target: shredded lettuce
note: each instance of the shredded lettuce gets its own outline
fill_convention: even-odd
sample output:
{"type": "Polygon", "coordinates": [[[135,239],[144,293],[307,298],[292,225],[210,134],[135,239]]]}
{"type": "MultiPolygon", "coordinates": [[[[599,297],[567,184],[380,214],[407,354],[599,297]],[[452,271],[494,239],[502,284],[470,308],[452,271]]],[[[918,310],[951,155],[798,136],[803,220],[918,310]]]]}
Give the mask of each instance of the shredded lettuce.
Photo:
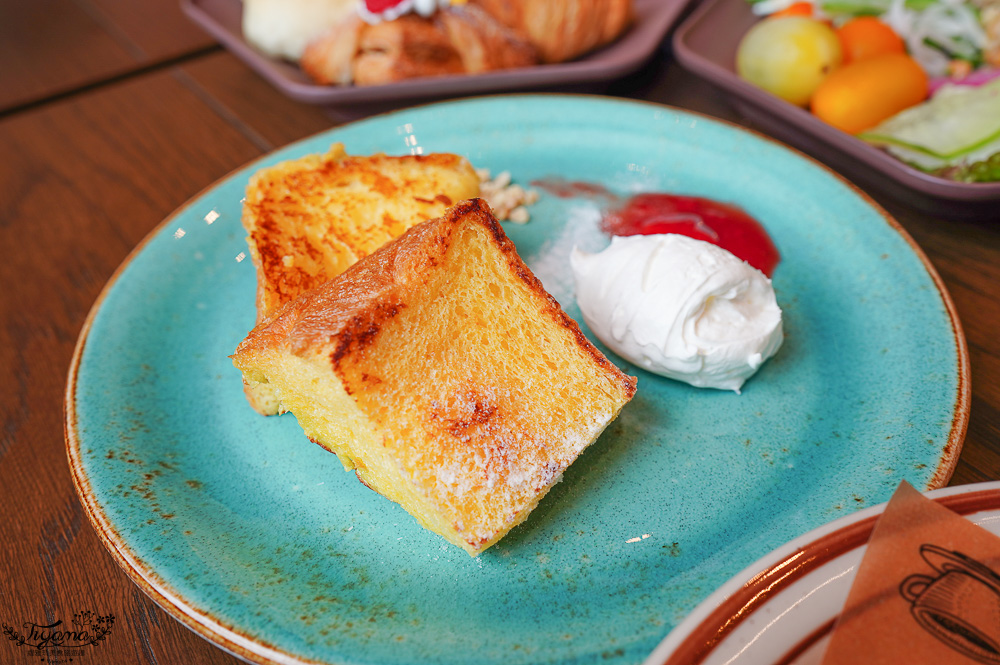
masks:
{"type": "MultiPolygon", "coordinates": [[[[828,15],[836,17],[843,15],[845,19],[854,16],[869,15],[880,16],[888,11],[892,4],[892,0],[829,0],[825,2],[820,2],[818,6],[828,15]]],[[[923,11],[940,1],[938,0],[905,0],[905,8],[917,12],[923,11]]]]}
{"type": "Polygon", "coordinates": [[[938,0],[920,11],[907,6],[904,0],[892,0],[890,6],[881,19],[904,38],[910,55],[933,77],[947,75],[950,61],[957,59],[966,60],[978,66],[982,59],[982,50],[986,43],[986,35],[976,10],[961,0],[938,0]]]}

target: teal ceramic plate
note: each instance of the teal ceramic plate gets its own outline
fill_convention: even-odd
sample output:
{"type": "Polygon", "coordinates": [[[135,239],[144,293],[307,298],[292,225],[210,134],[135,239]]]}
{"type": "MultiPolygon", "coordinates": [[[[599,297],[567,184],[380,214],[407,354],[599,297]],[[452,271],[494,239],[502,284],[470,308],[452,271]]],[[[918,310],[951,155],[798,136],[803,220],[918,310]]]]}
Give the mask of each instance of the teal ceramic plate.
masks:
{"type": "MultiPolygon", "coordinates": [[[[405,110],[336,129],[280,150],[230,176],[176,212],[135,251],[100,296],[82,333],[69,377],[66,410],[69,456],[82,501],[102,538],[137,583],[175,616],[212,641],[250,661],[358,664],[632,663],[641,661],[685,614],[729,577],[781,543],[846,513],[885,501],[902,478],[923,489],[944,485],[958,457],[968,417],[968,360],[959,324],[941,282],[911,239],[873,203],[824,167],[771,141],[721,122],[655,105],[591,97],[538,95],[485,98],[405,110]],[[476,559],[419,527],[402,509],[363,487],[333,456],[305,439],[293,416],[261,418],[245,404],[239,375],[227,358],[254,322],[255,279],[239,220],[246,179],[259,167],[327,148],[336,140],[353,153],[454,151],[495,172],[509,170],[519,183],[558,178],[600,184],[620,194],[654,190],[702,195],[739,204],[765,225],[783,256],[773,280],[785,317],[786,343],[739,394],[691,388],[646,373],[609,354],[621,367],[639,377],[639,392],[612,427],[576,462],[528,520],[476,559]]],[[[543,194],[528,225],[505,225],[523,257],[572,316],[578,316],[566,257],[574,244],[595,249],[605,241],[596,230],[600,201],[543,194]]]]}

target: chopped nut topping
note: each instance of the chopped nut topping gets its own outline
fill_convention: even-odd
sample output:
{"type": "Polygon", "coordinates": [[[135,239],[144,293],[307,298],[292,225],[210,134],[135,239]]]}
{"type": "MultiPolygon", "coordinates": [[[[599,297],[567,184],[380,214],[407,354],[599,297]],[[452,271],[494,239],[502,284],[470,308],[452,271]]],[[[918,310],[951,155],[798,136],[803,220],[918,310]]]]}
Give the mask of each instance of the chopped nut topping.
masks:
{"type": "Polygon", "coordinates": [[[491,178],[491,172],[487,169],[475,169],[481,181],[480,191],[482,196],[489,204],[498,220],[508,220],[514,223],[523,224],[530,220],[530,214],[526,206],[534,204],[539,198],[538,192],[533,189],[526,189],[520,185],[511,183],[512,178],[509,171],[504,171],[498,174],[495,178],[491,178]]]}

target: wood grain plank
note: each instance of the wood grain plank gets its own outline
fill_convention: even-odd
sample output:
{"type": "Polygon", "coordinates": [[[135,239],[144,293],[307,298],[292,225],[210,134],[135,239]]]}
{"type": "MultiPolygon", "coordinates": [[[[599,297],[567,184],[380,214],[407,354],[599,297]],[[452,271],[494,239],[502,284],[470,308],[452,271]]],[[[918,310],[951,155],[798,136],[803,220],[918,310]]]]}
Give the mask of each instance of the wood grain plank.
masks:
{"type": "Polygon", "coordinates": [[[168,60],[212,45],[216,41],[186,17],[181,10],[179,0],[144,0],[140,2],[133,0],[85,0],[87,5],[93,8],[93,14],[101,18],[111,32],[130,42],[141,54],[143,62],[168,60]]]}
{"type": "Polygon", "coordinates": [[[71,0],[40,0],[29,2],[14,0],[0,0],[0,83],[0,110],[24,104],[36,99],[61,93],[105,77],[121,74],[135,67],[138,61],[135,54],[113,37],[79,5],[71,0]]]}
{"type": "MultiPolygon", "coordinates": [[[[142,594],[113,561],[86,518],[75,493],[66,461],[62,429],[62,389],[76,336],[101,287],[130,250],[174,208],[218,178],[261,153],[258,147],[196,96],[174,73],[165,72],[0,120],[0,246],[11,249],[0,264],[0,366],[12,380],[0,382],[0,502],[18,518],[0,520],[1,617],[5,623],[70,621],[74,612],[88,610],[117,617],[112,635],[93,650],[92,661],[110,664],[195,662],[221,665],[239,662],[169,617],[142,594]]],[[[6,639],[0,641],[0,663],[28,662],[26,654],[6,639]]]]}
{"type": "Polygon", "coordinates": [[[974,416],[971,420],[967,441],[950,485],[954,485],[997,480],[1000,466],[1000,410],[996,407],[997,402],[974,397],[972,407],[974,416]]]}
{"type": "Polygon", "coordinates": [[[189,77],[193,86],[259,137],[260,143],[271,150],[339,124],[318,106],[300,103],[282,95],[270,84],[229,53],[223,52],[205,57],[184,65],[183,70],[189,77]]]}
{"type": "Polygon", "coordinates": [[[0,111],[13,109],[70,92],[197,52],[213,46],[215,41],[184,16],[176,0],[40,0],[29,2],[14,0],[0,0],[0,97],[0,111]]]}

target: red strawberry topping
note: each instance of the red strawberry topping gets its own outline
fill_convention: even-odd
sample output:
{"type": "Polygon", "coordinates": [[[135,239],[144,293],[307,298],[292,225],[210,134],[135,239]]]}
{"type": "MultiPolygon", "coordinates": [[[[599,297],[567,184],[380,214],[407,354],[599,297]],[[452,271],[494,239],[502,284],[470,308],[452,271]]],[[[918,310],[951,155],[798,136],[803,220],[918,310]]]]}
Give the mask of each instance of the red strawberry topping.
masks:
{"type": "Polygon", "coordinates": [[[397,6],[406,0],[364,0],[365,7],[370,13],[377,14],[397,6]]]}

